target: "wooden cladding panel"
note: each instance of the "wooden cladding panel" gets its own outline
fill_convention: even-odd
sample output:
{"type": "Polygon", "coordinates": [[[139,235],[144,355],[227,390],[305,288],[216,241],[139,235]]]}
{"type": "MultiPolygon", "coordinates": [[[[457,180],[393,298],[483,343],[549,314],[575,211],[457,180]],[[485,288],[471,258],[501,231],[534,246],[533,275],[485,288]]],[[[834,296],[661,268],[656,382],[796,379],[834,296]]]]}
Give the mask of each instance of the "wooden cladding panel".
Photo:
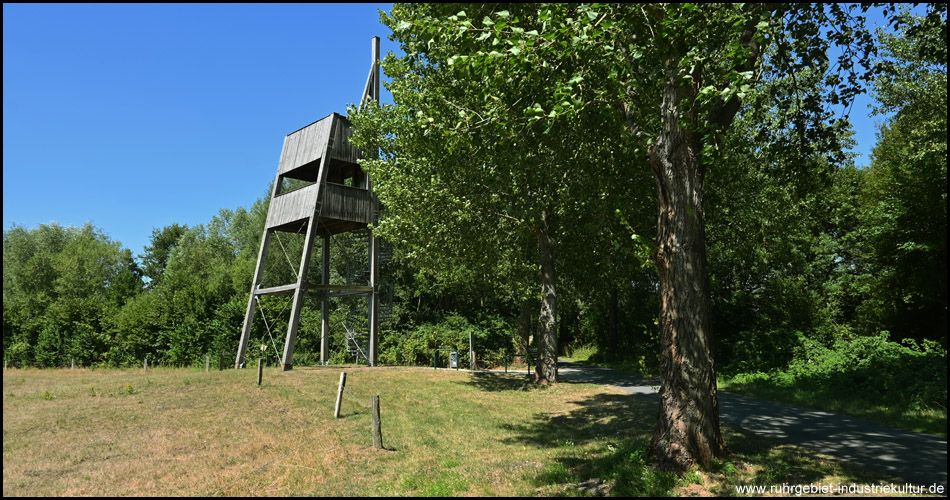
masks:
{"type": "MultiPolygon", "coordinates": [[[[364,189],[335,184],[327,183],[320,216],[323,219],[329,219],[366,224],[372,223],[374,215],[374,205],[371,193],[364,189]]],[[[315,212],[319,186],[315,184],[273,198],[269,210],[266,224],[267,228],[273,228],[311,217],[315,212]]]]}
{"type": "Polygon", "coordinates": [[[321,213],[321,218],[332,219],[364,223],[373,223],[374,208],[373,199],[368,190],[330,183],[326,183],[327,191],[321,213]]]}
{"type": "Polygon", "coordinates": [[[352,134],[349,121],[343,116],[334,113],[286,136],[279,166],[279,174],[283,175],[297,168],[313,163],[313,168],[317,168],[315,161],[320,160],[332,129],[334,142],[331,151],[331,158],[347,163],[356,164],[359,158],[359,151],[349,143],[349,138],[352,134]]]}
{"type": "Polygon", "coordinates": [[[291,134],[286,137],[278,173],[283,174],[319,159],[326,144],[333,114],[291,134]]]}
{"type": "Polygon", "coordinates": [[[331,155],[334,159],[348,163],[357,164],[360,156],[358,150],[349,143],[349,139],[352,135],[351,123],[344,117],[337,115],[337,119],[334,123],[335,128],[333,149],[331,155]]]}
{"type": "Polygon", "coordinates": [[[291,192],[274,197],[271,201],[268,213],[266,227],[271,228],[283,225],[292,222],[310,217],[314,214],[319,188],[318,184],[314,184],[291,192]]]}

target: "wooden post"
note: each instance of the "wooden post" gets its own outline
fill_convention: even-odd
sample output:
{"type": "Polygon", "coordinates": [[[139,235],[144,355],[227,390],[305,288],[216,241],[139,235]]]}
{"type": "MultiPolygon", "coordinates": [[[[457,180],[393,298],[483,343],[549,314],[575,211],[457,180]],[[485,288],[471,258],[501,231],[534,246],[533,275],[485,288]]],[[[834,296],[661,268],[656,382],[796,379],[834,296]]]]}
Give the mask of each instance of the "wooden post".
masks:
{"type": "Polygon", "coordinates": [[[263,367],[262,362],[262,358],[258,358],[258,370],[257,381],[257,385],[260,386],[262,382],[262,371],[263,367]]]}
{"type": "Polygon", "coordinates": [[[206,373],[209,372],[210,372],[210,355],[206,355],[206,373]]]}
{"type": "Polygon", "coordinates": [[[380,414],[379,395],[373,395],[371,398],[371,403],[373,444],[375,449],[383,449],[380,420],[380,414]]]}
{"type": "Polygon", "coordinates": [[[143,371],[147,371],[148,367],[148,360],[146,356],[143,362],[143,371]]]}
{"type": "Polygon", "coordinates": [[[75,369],[75,359],[73,358],[71,358],[71,369],[75,369]]]}
{"type": "Polygon", "coordinates": [[[336,403],[334,415],[335,418],[339,418],[340,408],[341,408],[342,396],[345,386],[346,374],[345,372],[341,372],[336,403]]]}

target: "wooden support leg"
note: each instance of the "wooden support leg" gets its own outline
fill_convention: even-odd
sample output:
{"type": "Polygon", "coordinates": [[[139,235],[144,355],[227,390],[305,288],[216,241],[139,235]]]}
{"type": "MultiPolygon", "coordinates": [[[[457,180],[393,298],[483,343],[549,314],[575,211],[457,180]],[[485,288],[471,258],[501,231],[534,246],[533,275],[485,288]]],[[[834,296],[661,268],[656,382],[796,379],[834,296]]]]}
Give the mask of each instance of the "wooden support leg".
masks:
{"type": "Polygon", "coordinates": [[[252,284],[239,346],[235,361],[235,368],[240,368],[245,356],[248,345],[255,312],[255,292],[260,284],[262,277],[263,268],[267,254],[267,250],[272,231],[265,229],[260,248],[259,255],[252,284]]]}
{"type": "MultiPolygon", "coordinates": [[[[329,295],[325,293],[322,298],[321,303],[321,334],[320,361],[322,365],[328,364],[328,347],[330,331],[329,312],[329,295]]],[[[322,284],[329,285],[330,281],[330,241],[329,236],[323,236],[322,263],[322,284]]]]}
{"type": "Polygon", "coordinates": [[[309,270],[309,266],[312,253],[316,227],[317,223],[317,216],[315,215],[308,220],[307,231],[299,269],[298,278],[294,295],[287,335],[282,360],[282,367],[284,371],[291,370],[293,366],[292,362],[295,343],[303,301],[306,290],[306,278],[309,270]]]}

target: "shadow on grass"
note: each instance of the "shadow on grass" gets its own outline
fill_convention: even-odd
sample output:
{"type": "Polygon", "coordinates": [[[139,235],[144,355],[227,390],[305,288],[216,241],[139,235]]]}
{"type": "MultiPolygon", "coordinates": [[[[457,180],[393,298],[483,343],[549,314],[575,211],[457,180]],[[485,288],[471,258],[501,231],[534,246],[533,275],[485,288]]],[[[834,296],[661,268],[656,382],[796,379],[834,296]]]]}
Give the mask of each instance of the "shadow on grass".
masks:
{"type": "Polygon", "coordinates": [[[542,389],[544,387],[533,383],[530,375],[510,373],[506,374],[491,372],[487,373],[473,372],[469,380],[465,382],[460,382],[461,384],[470,386],[483,391],[492,392],[515,391],[532,391],[542,389]]]}
{"type": "Polygon", "coordinates": [[[564,414],[543,413],[535,415],[533,421],[504,428],[514,435],[502,441],[553,450],[551,462],[529,478],[543,495],[568,496],[594,493],[584,485],[603,484],[607,494],[614,496],[659,496],[704,493],[735,495],[737,485],[800,485],[826,483],[831,480],[839,484],[867,484],[895,480],[842,461],[825,457],[809,450],[727,427],[722,430],[731,454],[710,465],[701,475],[694,471],[681,476],[653,468],[646,452],[656,423],[657,407],[655,396],[601,394],[573,402],[575,408],[564,414]]]}
{"type": "Polygon", "coordinates": [[[652,434],[657,414],[656,398],[642,395],[598,394],[570,403],[575,407],[566,413],[538,413],[531,421],[521,424],[503,426],[509,436],[501,440],[507,444],[517,444],[554,450],[551,462],[528,477],[543,495],[568,496],[583,494],[602,494],[597,485],[609,485],[609,494],[617,496],[662,496],[671,494],[678,481],[674,474],[653,470],[646,456],[646,447],[652,434]]]}
{"type": "MultiPolygon", "coordinates": [[[[843,461],[822,456],[812,451],[758,435],[724,426],[723,431],[730,454],[699,473],[694,471],[682,476],[653,469],[647,456],[647,447],[656,425],[658,398],[656,394],[597,394],[569,403],[569,410],[537,413],[529,421],[518,424],[503,424],[504,443],[551,450],[550,461],[539,469],[524,474],[535,485],[538,493],[546,496],[606,494],[613,496],[658,496],[701,493],[735,495],[737,486],[805,485],[814,483],[869,484],[895,479],[843,461]]],[[[485,390],[531,390],[531,381],[485,375],[468,382],[485,390]]],[[[606,381],[610,373],[601,373],[606,381]]]]}
{"type": "Polygon", "coordinates": [[[708,471],[715,482],[717,493],[736,495],[738,486],[764,486],[767,494],[769,486],[822,484],[828,485],[876,484],[882,482],[902,484],[900,480],[849,462],[821,455],[809,449],[792,445],[736,428],[723,426],[723,435],[729,449],[730,455],[714,462],[708,471]]]}

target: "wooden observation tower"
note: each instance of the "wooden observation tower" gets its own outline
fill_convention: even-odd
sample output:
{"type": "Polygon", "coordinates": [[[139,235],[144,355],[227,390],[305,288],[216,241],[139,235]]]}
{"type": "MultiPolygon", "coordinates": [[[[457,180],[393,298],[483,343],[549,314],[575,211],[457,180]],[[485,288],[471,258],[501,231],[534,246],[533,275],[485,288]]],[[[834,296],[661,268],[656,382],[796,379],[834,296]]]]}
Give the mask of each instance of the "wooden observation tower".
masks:
{"type": "MultiPolygon", "coordinates": [[[[304,298],[311,294],[320,298],[322,320],[320,350],[320,362],[325,365],[328,360],[329,328],[329,299],[334,296],[360,295],[368,298],[368,348],[365,357],[370,366],[376,366],[378,359],[379,286],[379,245],[370,230],[368,236],[369,268],[369,285],[330,285],[330,237],[335,234],[363,229],[377,221],[378,205],[369,177],[357,164],[361,153],[349,143],[351,125],[346,117],[333,113],[286,136],[284,142],[270,203],[235,363],[236,369],[244,363],[259,297],[269,295],[292,296],[289,321],[283,351],[280,357],[282,368],[289,371],[293,366],[293,356],[304,298]],[[295,282],[261,288],[266,259],[272,240],[280,232],[306,234],[295,282]],[[322,237],[322,283],[309,283],[307,279],[316,236],[322,237]],[[295,183],[299,188],[287,190],[289,183],[295,183]]],[[[360,104],[369,100],[379,101],[380,83],[379,49],[380,38],[372,37],[372,65],[360,104]]]]}

